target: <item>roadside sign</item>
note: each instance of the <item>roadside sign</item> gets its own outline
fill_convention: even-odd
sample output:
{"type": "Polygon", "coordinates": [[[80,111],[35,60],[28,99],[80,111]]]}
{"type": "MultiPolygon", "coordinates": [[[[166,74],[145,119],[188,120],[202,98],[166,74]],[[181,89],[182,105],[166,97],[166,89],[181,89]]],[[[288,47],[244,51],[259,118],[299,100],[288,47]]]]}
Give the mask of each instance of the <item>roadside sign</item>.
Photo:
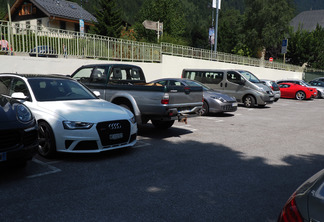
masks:
{"type": "Polygon", "coordinates": [[[156,22],[148,20],[146,20],[142,23],[143,25],[146,29],[158,31],[163,32],[163,22],[156,22]]]}
{"type": "Polygon", "coordinates": [[[273,62],[273,57],[270,57],[269,60],[269,62],[273,62]]]}
{"type": "Polygon", "coordinates": [[[84,21],[85,20],[81,19],[79,21],[80,28],[80,32],[81,36],[84,36],[84,21]]]}
{"type": "Polygon", "coordinates": [[[284,39],[282,42],[282,46],[281,53],[283,54],[287,53],[288,41],[288,39],[284,39]]]}

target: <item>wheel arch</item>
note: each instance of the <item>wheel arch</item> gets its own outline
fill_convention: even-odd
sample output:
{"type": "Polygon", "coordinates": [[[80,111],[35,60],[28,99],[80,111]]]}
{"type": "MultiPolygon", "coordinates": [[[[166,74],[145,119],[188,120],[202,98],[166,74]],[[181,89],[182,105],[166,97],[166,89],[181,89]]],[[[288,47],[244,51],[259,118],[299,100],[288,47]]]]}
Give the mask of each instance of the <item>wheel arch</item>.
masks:
{"type": "Polygon", "coordinates": [[[117,105],[124,104],[128,106],[131,110],[130,111],[135,115],[137,122],[141,124],[142,122],[141,117],[141,113],[139,109],[138,105],[135,99],[131,95],[127,94],[125,95],[115,95],[115,96],[111,98],[111,102],[117,105]]]}

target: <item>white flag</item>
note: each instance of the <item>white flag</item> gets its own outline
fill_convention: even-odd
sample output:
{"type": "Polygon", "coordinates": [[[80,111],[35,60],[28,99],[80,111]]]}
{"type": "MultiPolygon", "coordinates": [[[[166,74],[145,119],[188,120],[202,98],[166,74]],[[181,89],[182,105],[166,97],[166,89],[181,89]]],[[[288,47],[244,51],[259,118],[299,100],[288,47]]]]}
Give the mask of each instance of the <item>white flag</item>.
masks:
{"type": "MultiPolygon", "coordinates": [[[[213,8],[216,8],[216,2],[217,0],[213,0],[212,5],[213,8]]],[[[221,7],[221,0],[218,0],[218,8],[219,10],[221,7]]]]}

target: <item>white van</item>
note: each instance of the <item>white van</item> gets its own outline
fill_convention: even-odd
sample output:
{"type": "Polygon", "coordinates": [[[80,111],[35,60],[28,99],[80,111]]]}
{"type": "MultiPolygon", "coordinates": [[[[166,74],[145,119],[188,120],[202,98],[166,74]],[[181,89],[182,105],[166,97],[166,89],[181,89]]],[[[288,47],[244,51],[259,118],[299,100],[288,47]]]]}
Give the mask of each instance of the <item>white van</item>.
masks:
{"type": "Polygon", "coordinates": [[[182,73],[182,78],[185,78],[199,81],[199,82],[203,83],[213,89],[236,98],[237,102],[242,103],[247,107],[251,108],[257,105],[262,106],[273,103],[274,99],[274,95],[272,91],[269,87],[265,85],[254,75],[251,72],[243,70],[227,69],[229,70],[213,69],[184,69],[182,73]]]}

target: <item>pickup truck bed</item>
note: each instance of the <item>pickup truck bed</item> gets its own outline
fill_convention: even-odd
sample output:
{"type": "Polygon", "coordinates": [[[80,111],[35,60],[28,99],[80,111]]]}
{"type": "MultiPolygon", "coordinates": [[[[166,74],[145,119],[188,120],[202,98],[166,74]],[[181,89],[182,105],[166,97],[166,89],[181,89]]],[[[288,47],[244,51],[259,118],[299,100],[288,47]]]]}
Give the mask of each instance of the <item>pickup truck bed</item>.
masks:
{"type": "Polygon", "coordinates": [[[96,64],[83,66],[76,70],[71,76],[81,82],[92,90],[100,92],[100,97],[106,100],[124,107],[132,111],[136,118],[138,124],[146,124],[149,120],[158,128],[168,128],[172,126],[175,120],[186,122],[187,117],[196,116],[202,107],[202,101],[203,95],[201,87],[165,86],[149,84],[146,83],[144,74],[141,68],[133,65],[117,64],[96,64]]]}

